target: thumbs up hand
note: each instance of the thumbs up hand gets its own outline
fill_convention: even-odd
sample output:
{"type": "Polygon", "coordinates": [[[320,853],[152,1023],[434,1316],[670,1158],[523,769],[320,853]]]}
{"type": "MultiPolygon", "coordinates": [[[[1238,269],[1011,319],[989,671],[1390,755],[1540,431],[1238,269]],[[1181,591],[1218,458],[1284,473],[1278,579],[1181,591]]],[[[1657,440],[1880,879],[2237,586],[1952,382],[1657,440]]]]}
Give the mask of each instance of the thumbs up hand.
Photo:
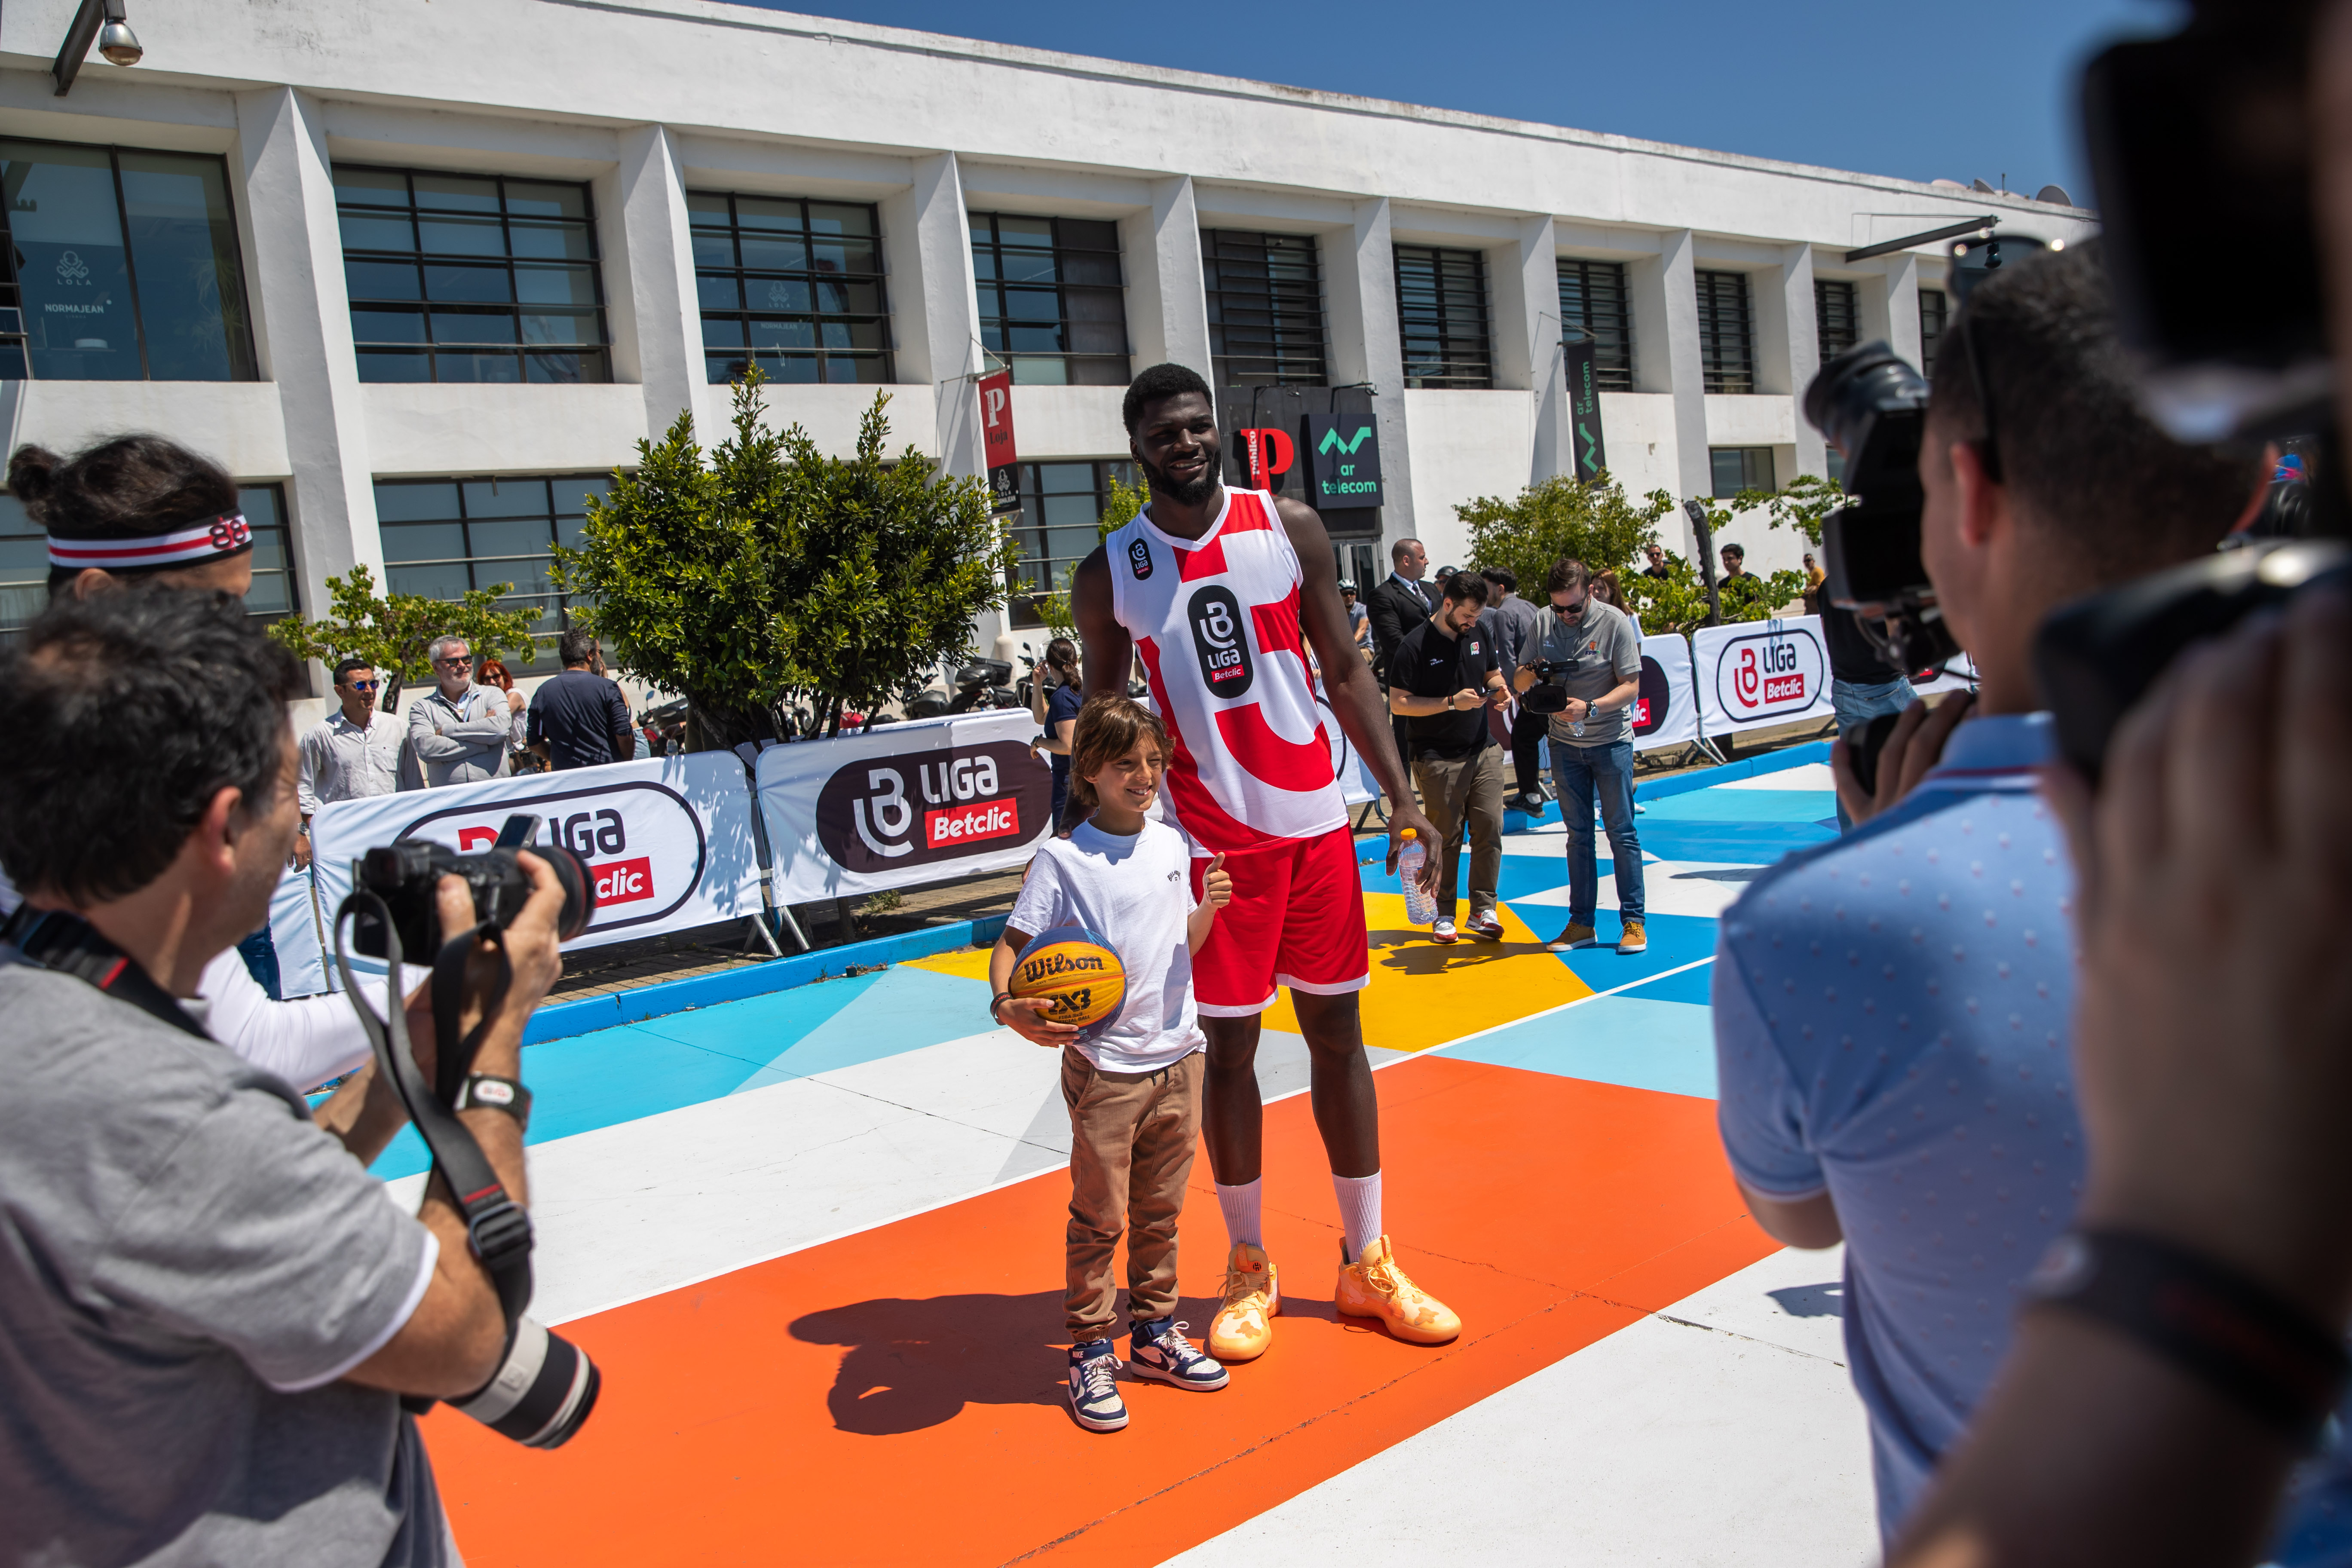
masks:
{"type": "Polygon", "coordinates": [[[1212,858],[1204,873],[1201,902],[1213,908],[1223,908],[1232,900],[1232,878],[1223,868],[1225,857],[1220,854],[1212,858]]]}

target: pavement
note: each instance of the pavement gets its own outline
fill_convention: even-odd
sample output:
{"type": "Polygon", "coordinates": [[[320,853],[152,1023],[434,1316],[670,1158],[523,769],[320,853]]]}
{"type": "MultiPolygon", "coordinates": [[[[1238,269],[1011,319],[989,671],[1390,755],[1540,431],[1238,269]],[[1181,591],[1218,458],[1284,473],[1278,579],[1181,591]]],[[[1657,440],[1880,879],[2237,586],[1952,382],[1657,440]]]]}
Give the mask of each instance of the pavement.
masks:
{"type": "MultiPolygon", "coordinates": [[[[1285,1279],[1275,1347],[1213,1396],[1130,1382],[1126,1432],[1084,1433],[1063,1405],[1060,1282],[1068,1137],[1055,1056],[987,1025],[983,952],[966,952],[530,1047],[530,1170],[540,1287],[532,1312],[587,1349],[606,1379],[595,1415],[562,1451],[529,1452],[442,1408],[423,1423],[458,1541],[471,1564],[1204,1563],[1256,1546],[1294,1563],[1864,1563],[1875,1552],[1866,1436],[1843,1363],[1837,1255],[1780,1249],[1748,1219],[1716,1140],[1706,995],[1717,915],[1770,860],[1836,832],[1818,746],[1643,790],[1650,952],[1548,953],[1541,942],[1568,918],[1562,827],[1516,817],[1503,871],[1505,941],[1438,947],[1406,922],[1394,879],[1364,867],[1373,975],[1362,1009],[1381,1108],[1386,1221],[1405,1268],[1465,1320],[1452,1345],[1412,1347],[1332,1310],[1339,1216],[1306,1096],[1306,1052],[1285,1001],[1266,1019],[1266,1244],[1285,1279]]],[[[1203,1155],[1181,1226],[1181,1316],[1205,1335],[1225,1242],[1203,1155]]],[[[415,1204],[423,1151],[404,1138],[377,1164],[395,1202],[415,1204]]],[[[1602,862],[1600,927],[1615,938],[1614,888],[1602,862]]]]}

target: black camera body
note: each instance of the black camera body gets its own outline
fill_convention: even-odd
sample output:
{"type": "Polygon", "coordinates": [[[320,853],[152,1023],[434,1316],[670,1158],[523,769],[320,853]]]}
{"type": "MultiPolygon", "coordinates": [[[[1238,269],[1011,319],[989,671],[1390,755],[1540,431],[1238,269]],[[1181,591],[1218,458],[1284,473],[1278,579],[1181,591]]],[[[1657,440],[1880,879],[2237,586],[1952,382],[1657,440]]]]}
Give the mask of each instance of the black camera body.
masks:
{"type": "MultiPolygon", "coordinates": [[[[594,883],[580,856],[567,847],[533,845],[542,820],[534,815],[510,815],[492,848],[467,855],[430,840],[404,839],[369,850],[353,867],[352,886],[375,894],[391,912],[401,951],[409,962],[429,963],[446,939],[439,921],[436,890],[441,877],[454,874],[466,881],[471,892],[478,921],[501,931],[518,917],[531,894],[531,884],[517,860],[518,851],[529,847],[552,868],[566,895],[558,931],[564,941],[579,936],[595,909],[594,883]]],[[[352,944],[354,951],[378,959],[388,955],[383,926],[371,913],[355,916],[352,944]]]]}
{"type": "Polygon", "coordinates": [[[1538,683],[1519,695],[1518,701],[1526,711],[1540,714],[1563,712],[1570,697],[1559,679],[1576,674],[1580,667],[1580,657],[1572,657],[1562,660],[1536,661],[1523,666],[1538,674],[1538,683]]]}
{"type": "Polygon", "coordinates": [[[1804,415],[1845,458],[1846,502],[1823,521],[1824,591],[1832,605],[1853,612],[1862,631],[1888,669],[1896,675],[1943,663],[1960,649],[1945,623],[1921,556],[1920,541],[1924,497],[1917,471],[1928,400],[1927,383],[1882,340],[1852,349],[1825,364],[1803,395],[1804,415]]]}

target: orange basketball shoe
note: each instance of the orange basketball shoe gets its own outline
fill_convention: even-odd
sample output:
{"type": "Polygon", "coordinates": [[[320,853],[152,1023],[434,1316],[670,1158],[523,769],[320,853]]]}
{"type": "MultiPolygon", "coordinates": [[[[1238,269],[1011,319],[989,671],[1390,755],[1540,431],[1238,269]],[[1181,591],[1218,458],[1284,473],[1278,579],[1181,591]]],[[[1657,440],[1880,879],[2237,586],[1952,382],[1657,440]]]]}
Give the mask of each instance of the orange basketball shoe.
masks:
{"type": "Polygon", "coordinates": [[[1260,1246],[1241,1242],[1231,1249],[1222,1304],[1213,1321],[1207,1342],[1208,1355],[1223,1364],[1255,1359],[1270,1346],[1273,1334],[1271,1320],[1281,1309],[1277,1272],[1260,1246]]]}
{"type": "Polygon", "coordinates": [[[1461,1321],[1454,1311],[1418,1289],[1396,1264],[1389,1238],[1382,1235],[1366,1247],[1358,1263],[1343,1261],[1339,1272],[1335,1305],[1340,1315],[1380,1319],[1396,1337],[1414,1343],[1437,1344],[1455,1339],[1461,1331],[1461,1321]]]}

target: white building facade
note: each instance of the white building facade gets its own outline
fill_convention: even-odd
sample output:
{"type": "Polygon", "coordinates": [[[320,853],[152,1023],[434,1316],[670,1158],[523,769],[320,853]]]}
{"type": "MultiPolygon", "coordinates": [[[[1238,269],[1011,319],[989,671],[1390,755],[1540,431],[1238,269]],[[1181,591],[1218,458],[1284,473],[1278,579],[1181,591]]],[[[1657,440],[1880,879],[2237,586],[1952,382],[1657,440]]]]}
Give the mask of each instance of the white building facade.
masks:
{"type": "MultiPolygon", "coordinates": [[[[1436,563],[1467,563],[1458,504],[1571,469],[1562,338],[1592,341],[1608,464],[1629,490],[1710,495],[1827,469],[1795,400],[1829,351],[1877,336],[1918,363],[1950,307],[1943,245],[1848,262],[1848,252],[1990,213],[2007,232],[2072,241],[2094,231],[2091,214],[2065,206],[1477,116],[693,0],[216,0],[135,11],[146,61],[127,70],[92,58],[63,97],[48,70],[77,0],[14,0],[0,25],[0,192],[12,241],[0,356],[6,439],[70,449],[121,429],[154,430],[210,454],[237,474],[264,537],[257,613],[323,612],[327,578],[365,563],[381,583],[428,594],[509,581],[561,624],[543,563],[607,475],[689,408],[706,443],[724,432],[731,374],[761,363],[772,417],[844,450],[877,390],[887,390],[893,436],[965,474],[982,469],[975,375],[1011,364],[1032,582],[1092,545],[1093,507],[1128,450],[1118,402],[1131,372],[1166,359],[1198,368],[1214,385],[1352,386],[1376,417],[1384,504],[1328,515],[1348,572],[1386,571],[1385,542],[1417,535],[1436,563]]],[[[12,504],[0,520],[0,630],[37,608],[40,545],[12,504]]],[[[1801,542],[1754,520],[1734,531],[1758,567],[1795,565],[1801,542]]]]}

